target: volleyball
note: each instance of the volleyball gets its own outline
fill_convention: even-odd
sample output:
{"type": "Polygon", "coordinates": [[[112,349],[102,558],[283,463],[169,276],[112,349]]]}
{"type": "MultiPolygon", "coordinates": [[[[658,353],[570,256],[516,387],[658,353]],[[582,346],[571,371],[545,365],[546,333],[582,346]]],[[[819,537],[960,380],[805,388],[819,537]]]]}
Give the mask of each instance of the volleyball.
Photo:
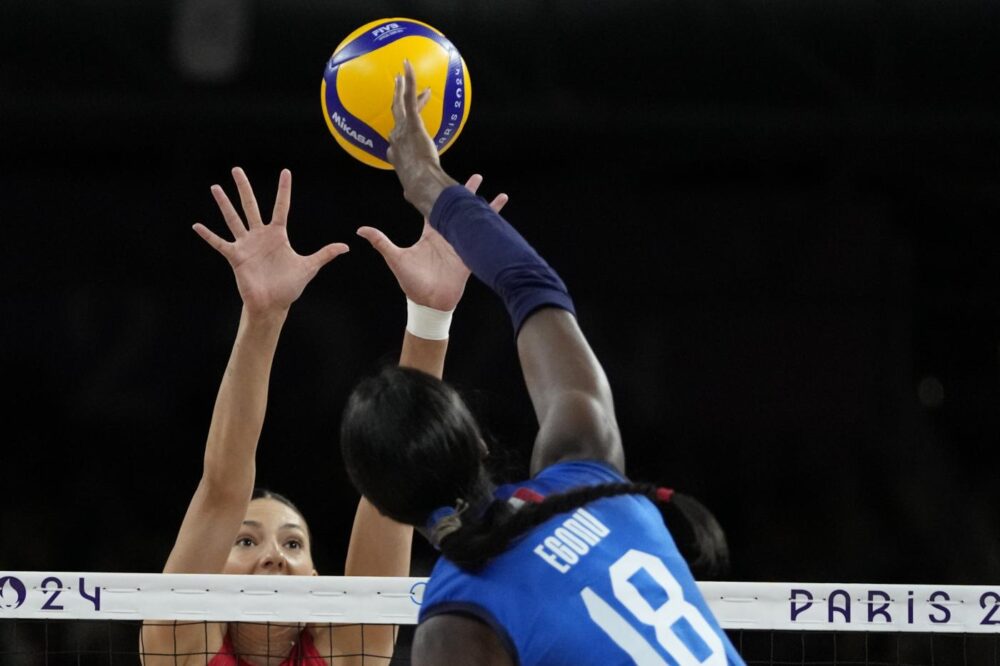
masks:
{"type": "Polygon", "coordinates": [[[388,137],[394,125],[391,108],[395,75],[402,74],[404,59],[409,60],[415,72],[418,94],[428,88],[431,95],[420,116],[440,155],[452,146],[464,127],[470,111],[471,89],[468,69],[458,50],[441,32],[426,23],[406,18],[390,18],[370,22],[350,33],[335,49],[326,67],[321,85],[321,103],[327,126],[339,145],[349,154],[367,165],[383,169],[393,169],[387,159],[388,137]]]}

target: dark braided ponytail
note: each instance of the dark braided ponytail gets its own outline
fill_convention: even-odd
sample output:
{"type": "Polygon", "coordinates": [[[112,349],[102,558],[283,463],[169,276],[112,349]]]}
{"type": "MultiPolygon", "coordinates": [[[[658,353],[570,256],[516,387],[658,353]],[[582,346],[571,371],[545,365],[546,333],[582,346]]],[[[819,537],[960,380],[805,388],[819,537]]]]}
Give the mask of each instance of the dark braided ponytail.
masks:
{"type": "Polygon", "coordinates": [[[478,520],[463,516],[462,527],[442,538],[438,544],[443,555],[463,569],[475,571],[481,568],[492,558],[506,551],[514,541],[538,525],[558,514],[566,513],[602,498],[624,495],[641,495],[672,509],[666,509],[668,523],[682,553],[696,575],[704,578],[724,575],[728,569],[728,549],[723,531],[713,515],[699,502],[692,497],[663,489],[649,483],[633,483],[622,482],[581,487],[561,494],[550,495],[542,502],[526,504],[517,510],[512,509],[507,501],[494,500],[478,520]]]}

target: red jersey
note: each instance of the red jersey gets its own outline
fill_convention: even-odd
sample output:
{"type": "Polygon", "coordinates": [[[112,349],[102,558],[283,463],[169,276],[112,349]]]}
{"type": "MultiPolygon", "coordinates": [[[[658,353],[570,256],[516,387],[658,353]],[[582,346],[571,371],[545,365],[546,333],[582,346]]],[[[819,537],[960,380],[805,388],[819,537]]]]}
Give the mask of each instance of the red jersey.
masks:
{"type": "MultiPolygon", "coordinates": [[[[300,634],[299,640],[292,649],[286,659],[282,661],[280,666],[326,666],[327,662],[320,654],[314,644],[309,630],[303,630],[300,634]]],[[[234,652],[229,634],[227,632],[220,650],[206,666],[251,666],[249,663],[237,657],[234,652]]]]}

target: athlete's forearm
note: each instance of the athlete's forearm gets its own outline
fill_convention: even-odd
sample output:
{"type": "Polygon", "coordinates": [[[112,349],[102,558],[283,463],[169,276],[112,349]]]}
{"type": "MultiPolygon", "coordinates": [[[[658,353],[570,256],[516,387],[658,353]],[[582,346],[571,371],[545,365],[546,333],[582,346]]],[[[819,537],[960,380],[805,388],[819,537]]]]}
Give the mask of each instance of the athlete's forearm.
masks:
{"type": "Polygon", "coordinates": [[[483,200],[461,187],[450,187],[443,190],[435,202],[429,219],[432,226],[445,237],[472,272],[498,294],[505,304],[517,333],[532,312],[545,307],[556,307],[574,313],[574,306],[563,281],[525,239],[483,200]]]}
{"type": "Polygon", "coordinates": [[[255,454],[265,416],[270,374],[280,332],[288,311],[253,315],[243,309],[234,345],[218,391],[206,444],[204,463],[204,480],[215,485],[253,485],[255,454]]]}
{"type": "Polygon", "coordinates": [[[409,177],[404,185],[404,198],[413,205],[427,220],[436,201],[444,190],[459,183],[442,170],[439,164],[425,164],[419,172],[409,177]]]}
{"type": "Polygon", "coordinates": [[[564,283],[556,273],[520,235],[482,200],[461,188],[452,187],[443,191],[434,205],[429,223],[449,241],[471,271],[494,290],[505,303],[514,325],[522,370],[540,427],[532,457],[532,472],[560,460],[574,458],[601,459],[622,469],[623,459],[611,392],[603,370],[576,322],[573,302],[564,283]]]}
{"type": "Polygon", "coordinates": [[[164,569],[164,573],[218,573],[222,571],[250,499],[255,479],[255,454],[264,418],[271,365],[286,312],[262,316],[253,315],[244,310],[228,364],[219,388],[205,449],[203,475],[189,505],[164,569]]]}
{"type": "Polygon", "coordinates": [[[416,369],[439,378],[443,378],[443,370],[448,344],[448,339],[438,340],[429,340],[418,337],[406,330],[404,337],[399,363],[400,366],[416,369]]]}
{"type": "MultiPolygon", "coordinates": [[[[412,527],[395,522],[380,514],[363,496],[359,502],[352,530],[345,567],[345,575],[362,576],[409,576],[411,547],[413,531],[412,527]]],[[[441,378],[449,340],[426,340],[405,331],[399,365],[419,370],[441,378]]]]}
{"type": "Polygon", "coordinates": [[[413,528],[396,522],[380,514],[363,496],[359,501],[351,533],[345,565],[345,576],[389,576],[404,577],[409,576],[413,528]]]}

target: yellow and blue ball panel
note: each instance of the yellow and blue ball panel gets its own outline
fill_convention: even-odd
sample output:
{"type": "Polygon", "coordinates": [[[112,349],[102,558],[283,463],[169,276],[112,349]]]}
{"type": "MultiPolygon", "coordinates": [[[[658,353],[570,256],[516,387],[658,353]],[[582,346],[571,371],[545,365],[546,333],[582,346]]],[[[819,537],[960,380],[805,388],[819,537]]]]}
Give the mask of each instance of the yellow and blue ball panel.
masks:
{"type": "Polygon", "coordinates": [[[326,67],[321,87],[321,101],[327,125],[337,142],[350,154],[366,164],[384,169],[393,169],[386,157],[389,136],[394,124],[391,109],[395,75],[402,72],[404,58],[409,60],[415,72],[418,93],[429,88],[430,98],[420,115],[440,154],[448,149],[462,130],[468,117],[471,101],[471,87],[467,66],[454,45],[441,33],[427,24],[410,19],[394,18],[371,22],[355,30],[337,46],[326,67]]]}

